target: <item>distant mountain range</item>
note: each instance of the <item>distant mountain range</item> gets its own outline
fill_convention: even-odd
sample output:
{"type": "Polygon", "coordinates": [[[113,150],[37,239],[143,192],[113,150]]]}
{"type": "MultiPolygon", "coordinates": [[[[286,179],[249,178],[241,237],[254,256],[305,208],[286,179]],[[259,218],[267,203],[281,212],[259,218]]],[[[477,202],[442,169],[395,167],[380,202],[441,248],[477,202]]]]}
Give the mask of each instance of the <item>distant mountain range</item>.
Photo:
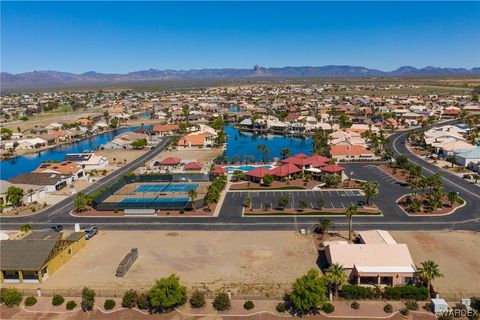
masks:
{"type": "Polygon", "coordinates": [[[421,69],[410,66],[404,66],[389,72],[357,66],[328,65],[317,67],[294,67],[268,68],[257,66],[251,69],[236,69],[232,68],[212,69],[172,70],[163,70],[153,69],[137,71],[124,74],[118,74],[98,73],[94,71],[78,74],[54,71],[37,71],[15,74],[0,72],[0,79],[2,88],[15,88],[45,86],[74,86],[109,85],[122,83],[178,80],[176,81],[199,80],[223,80],[267,78],[314,78],[318,77],[331,78],[337,77],[346,78],[377,77],[408,77],[437,76],[480,75],[480,67],[470,69],[460,68],[442,68],[429,66],[421,69]]]}

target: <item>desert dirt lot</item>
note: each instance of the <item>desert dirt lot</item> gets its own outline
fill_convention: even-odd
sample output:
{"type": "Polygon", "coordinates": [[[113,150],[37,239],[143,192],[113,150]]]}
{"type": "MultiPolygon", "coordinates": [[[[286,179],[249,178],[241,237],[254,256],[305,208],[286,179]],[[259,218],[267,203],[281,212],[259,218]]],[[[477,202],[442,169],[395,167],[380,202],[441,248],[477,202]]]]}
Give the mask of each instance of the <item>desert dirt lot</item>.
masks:
{"type": "Polygon", "coordinates": [[[299,276],[304,274],[311,268],[317,268],[316,261],[318,255],[312,237],[288,232],[169,232],[109,231],[98,233],[79,253],[53,274],[40,287],[47,289],[80,289],[87,286],[100,290],[124,290],[134,288],[138,290],[148,290],[157,278],[168,276],[172,273],[176,273],[188,288],[200,288],[214,291],[224,289],[239,294],[281,296],[290,288],[293,281],[299,276]],[[138,248],[139,257],[124,278],[115,278],[115,272],[119,263],[131,248],[138,248]]]}
{"type": "Polygon", "coordinates": [[[429,259],[434,261],[439,265],[440,271],[445,277],[433,280],[434,289],[448,297],[448,293],[465,293],[466,297],[480,294],[480,234],[471,232],[427,232],[423,231],[411,232],[405,232],[395,231],[390,233],[397,242],[408,244],[413,260],[418,267],[422,261],[429,259]]]}

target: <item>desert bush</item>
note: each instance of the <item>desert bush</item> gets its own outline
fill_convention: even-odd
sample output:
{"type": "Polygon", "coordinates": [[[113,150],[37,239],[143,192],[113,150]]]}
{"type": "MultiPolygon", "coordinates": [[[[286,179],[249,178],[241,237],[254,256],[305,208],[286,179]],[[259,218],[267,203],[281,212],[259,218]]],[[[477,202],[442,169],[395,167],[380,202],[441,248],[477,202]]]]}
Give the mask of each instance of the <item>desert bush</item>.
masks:
{"type": "Polygon", "coordinates": [[[365,299],[371,299],[373,296],[373,292],[371,288],[354,285],[343,285],[340,294],[343,298],[350,300],[365,299]]]}
{"type": "Polygon", "coordinates": [[[405,302],[405,307],[409,310],[414,311],[419,309],[419,306],[417,301],[413,300],[409,300],[405,302]]]}
{"type": "Polygon", "coordinates": [[[134,290],[129,290],[125,292],[122,299],[122,307],[127,308],[133,308],[137,304],[138,296],[136,291],[134,290]]]}
{"type": "Polygon", "coordinates": [[[204,293],[201,292],[197,290],[196,291],[195,290],[190,298],[190,301],[189,301],[192,308],[200,308],[204,307],[206,303],[205,300],[204,293]]]}
{"type": "Polygon", "coordinates": [[[251,301],[249,300],[245,302],[243,306],[245,308],[243,309],[250,310],[254,308],[254,303],[251,301]]]}
{"type": "Polygon", "coordinates": [[[104,305],[104,309],[106,310],[110,310],[114,308],[116,304],[116,302],[115,301],[111,299],[107,299],[106,301],[105,299],[104,305]]]}
{"type": "Polygon", "coordinates": [[[391,304],[386,304],[383,309],[385,313],[391,313],[393,312],[393,308],[391,304]]]}
{"type": "Polygon", "coordinates": [[[37,299],[35,297],[31,296],[30,296],[26,298],[24,302],[25,306],[32,306],[36,304],[37,303],[37,299]]]}
{"type": "Polygon", "coordinates": [[[335,308],[333,304],[326,302],[328,303],[325,303],[322,307],[322,311],[328,314],[334,312],[335,308]]]}
{"type": "Polygon", "coordinates": [[[384,297],[389,300],[412,299],[410,300],[422,301],[427,300],[429,295],[428,289],[425,287],[418,287],[411,285],[405,285],[407,286],[389,287],[385,288],[384,297]]]}
{"type": "Polygon", "coordinates": [[[286,312],[286,308],[285,303],[281,302],[282,303],[278,303],[276,307],[276,311],[282,313],[286,312]]]}
{"type": "Polygon", "coordinates": [[[360,304],[356,301],[355,301],[351,303],[351,308],[356,310],[360,308],[360,304]]]}
{"type": "Polygon", "coordinates": [[[227,293],[219,293],[215,298],[212,305],[218,311],[224,311],[229,309],[230,307],[230,300],[227,293]]]}
{"type": "Polygon", "coordinates": [[[0,302],[5,304],[8,307],[12,307],[21,303],[22,299],[22,293],[15,288],[2,288],[0,291],[0,302]]]}
{"type": "Polygon", "coordinates": [[[68,310],[72,310],[77,307],[77,303],[75,301],[71,300],[72,301],[68,301],[66,305],[66,309],[68,310]]]}
{"type": "Polygon", "coordinates": [[[63,296],[57,294],[52,297],[52,305],[55,306],[59,306],[63,304],[64,303],[64,299],[63,296]]]}
{"type": "Polygon", "coordinates": [[[143,310],[147,310],[151,308],[151,305],[149,297],[147,294],[140,294],[137,300],[137,304],[138,308],[143,310]]]}
{"type": "Polygon", "coordinates": [[[81,306],[83,311],[91,311],[93,308],[95,300],[95,291],[86,287],[84,287],[82,291],[82,297],[81,306]]]}
{"type": "Polygon", "coordinates": [[[401,310],[400,308],[400,314],[404,316],[409,316],[411,312],[410,311],[410,310],[406,308],[402,308],[401,310]]]}

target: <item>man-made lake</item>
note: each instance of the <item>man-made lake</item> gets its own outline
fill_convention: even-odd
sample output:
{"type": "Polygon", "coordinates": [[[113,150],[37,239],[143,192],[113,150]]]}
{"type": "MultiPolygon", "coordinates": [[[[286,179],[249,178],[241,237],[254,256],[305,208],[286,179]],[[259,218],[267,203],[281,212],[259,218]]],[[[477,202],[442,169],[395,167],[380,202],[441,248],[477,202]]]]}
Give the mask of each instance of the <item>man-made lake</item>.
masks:
{"type": "Polygon", "coordinates": [[[224,129],[228,137],[228,143],[226,152],[226,156],[231,159],[236,155],[243,159],[244,156],[254,156],[257,161],[263,161],[263,153],[257,150],[258,145],[265,145],[270,152],[269,159],[272,161],[275,156],[281,158],[281,150],[286,148],[290,149],[292,155],[299,153],[311,154],[312,148],[312,138],[300,138],[268,134],[270,135],[254,135],[253,133],[245,132],[241,132],[230,124],[224,129]]]}
{"type": "MultiPolygon", "coordinates": [[[[138,129],[141,127],[130,127],[128,128],[121,128],[115,131],[102,133],[98,135],[73,143],[61,145],[57,147],[36,153],[17,157],[12,159],[0,161],[0,179],[5,180],[14,177],[21,173],[28,173],[34,170],[44,161],[62,161],[67,153],[80,153],[86,151],[93,151],[98,149],[103,144],[111,140],[118,134],[128,131],[133,131],[138,129]]],[[[150,129],[152,126],[144,126],[145,129],[150,129]]]]}

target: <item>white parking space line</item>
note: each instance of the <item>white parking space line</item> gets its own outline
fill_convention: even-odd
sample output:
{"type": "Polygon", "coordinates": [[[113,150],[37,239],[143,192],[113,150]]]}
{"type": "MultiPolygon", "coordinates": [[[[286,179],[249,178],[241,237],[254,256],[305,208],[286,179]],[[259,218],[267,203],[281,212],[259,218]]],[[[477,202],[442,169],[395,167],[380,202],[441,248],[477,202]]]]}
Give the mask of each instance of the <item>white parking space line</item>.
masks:
{"type": "Polygon", "coordinates": [[[345,208],[344,204],[343,203],[342,201],[341,203],[342,207],[345,208]]]}
{"type": "Polygon", "coordinates": [[[331,202],[332,208],[334,208],[334,206],[333,202],[331,202]]]}

